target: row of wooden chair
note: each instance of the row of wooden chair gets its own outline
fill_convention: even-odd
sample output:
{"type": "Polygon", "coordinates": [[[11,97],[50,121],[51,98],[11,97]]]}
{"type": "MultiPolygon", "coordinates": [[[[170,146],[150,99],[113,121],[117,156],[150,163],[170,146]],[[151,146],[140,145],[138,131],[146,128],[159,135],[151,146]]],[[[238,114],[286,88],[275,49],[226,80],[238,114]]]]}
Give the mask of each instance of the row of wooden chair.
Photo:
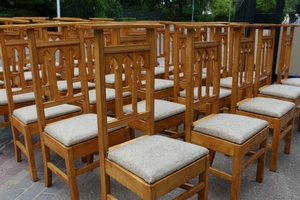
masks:
{"type": "MultiPolygon", "coordinates": [[[[295,114],[295,104],[282,101],[267,100],[267,103],[277,103],[283,106],[287,114],[282,117],[264,117],[266,113],[253,114],[253,111],[241,111],[244,101],[254,101],[258,98],[252,98],[254,85],[260,80],[256,75],[253,85],[254,61],[254,52],[258,55],[254,48],[255,34],[257,28],[260,34],[265,26],[240,24],[186,23],[173,23],[174,31],[172,38],[172,63],[174,67],[174,86],[179,87],[171,96],[172,102],[155,98],[155,68],[157,60],[157,29],[163,28],[163,23],[154,22],[150,23],[139,22],[135,23],[82,23],[76,25],[76,35],[49,41],[47,28],[59,26],[56,24],[45,24],[21,25],[12,27],[26,30],[27,41],[3,41],[0,48],[5,47],[11,52],[16,49],[13,45],[18,44],[20,55],[28,45],[36,104],[39,128],[30,133],[40,133],[44,161],[46,186],[51,185],[51,171],[57,174],[69,184],[72,198],[79,198],[76,176],[98,166],[98,162],[92,162],[91,155],[99,150],[102,194],[104,199],[110,197],[109,180],[110,175],[143,198],[156,198],[185,183],[190,179],[200,174],[199,183],[195,189],[203,198],[207,198],[208,171],[232,182],[231,198],[238,200],[241,172],[258,158],[257,181],[263,180],[267,140],[269,129],[273,129],[272,156],[270,169],[276,172],[278,143],[285,134],[287,139],[285,153],[289,152],[293,122],[295,114]],[[203,154],[194,159],[201,159],[169,176],[153,183],[151,181],[146,184],[151,190],[146,189],[141,170],[129,168],[128,163],[139,161],[142,168],[153,167],[151,164],[144,166],[143,159],[149,158],[139,154],[135,161],[133,156],[127,160],[126,153],[139,153],[135,148],[147,150],[147,142],[156,143],[159,149],[168,142],[172,145],[187,145],[192,147],[189,143],[200,145],[209,149],[212,163],[215,152],[220,152],[234,157],[233,172],[231,176],[212,167],[208,168],[209,159],[206,151],[202,147],[203,154]],[[222,30],[232,29],[234,52],[232,66],[230,114],[218,114],[220,110],[220,81],[222,69],[222,30]],[[84,33],[88,30],[93,30],[93,54],[95,73],[94,79],[96,84],[96,106],[97,114],[90,114],[88,82],[86,55],[87,40],[84,33]],[[108,28],[120,33],[120,28],[127,29],[132,27],[143,28],[145,40],[141,43],[127,44],[118,43],[105,45],[105,33],[108,28]],[[184,137],[188,143],[173,143],[173,140],[150,136],[124,146],[108,147],[133,138],[132,132],[128,132],[128,127],[142,131],[147,135],[162,133],[171,134],[175,137],[184,137]],[[74,118],[64,119],[68,116],[47,119],[45,108],[67,105],[80,105],[74,118]],[[57,54],[58,50],[62,69],[68,90],[64,94],[58,93],[57,78],[57,54]],[[112,106],[107,102],[105,75],[113,71],[115,83],[112,92],[115,99],[112,106]],[[54,151],[66,160],[67,173],[65,174],[51,163],[49,149],[54,151]],[[93,163],[75,171],[73,160],[88,156],[87,163],[93,163]],[[198,120],[194,111],[205,106],[207,116],[198,120]],[[75,138],[88,126],[92,138],[75,138]],[[210,38],[197,36],[198,30],[211,30],[210,38]],[[184,130],[177,135],[170,129],[181,124],[185,124],[184,130]],[[78,80],[81,84],[80,93],[74,92],[73,82],[78,80]],[[246,100],[238,103],[240,91],[245,91],[246,100]],[[63,136],[60,130],[67,126],[65,132],[74,132],[73,138],[69,135],[63,136]],[[115,119],[107,118],[108,108],[112,108],[115,119]],[[246,28],[252,29],[248,38],[242,36],[246,28]],[[107,129],[111,132],[113,127],[120,127],[120,125],[126,125],[120,129],[114,130],[114,134],[107,134],[107,129]],[[37,38],[36,27],[43,31],[43,37],[37,38]],[[176,44],[184,36],[183,48],[179,48],[176,44]],[[242,157],[251,154],[247,162],[242,163],[242,157]],[[174,111],[179,107],[177,114],[167,112],[169,107],[174,111]],[[126,92],[131,92],[126,102],[123,97],[126,92]],[[185,61],[180,63],[174,59],[179,57],[185,61]],[[74,76],[75,67],[79,70],[78,76],[74,76]],[[172,179],[175,185],[165,185],[172,179]],[[279,132],[282,128],[286,128],[280,136],[279,132]],[[123,74],[128,82],[124,85],[123,74]],[[206,71],[205,81],[201,76],[206,71]],[[207,38],[198,41],[198,37],[207,38]],[[256,124],[251,128],[248,124],[256,124]],[[143,87],[144,95],[140,94],[143,87]],[[186,29],[186,35],[181,31],[186,29]],[[179,73],[179,66],[183,69],[179,73]],[[190,167],[197,170],[190,171],[190,167]],[[150,191],[157,191],[156,195],[150,191]],[[76,120],[82,120],[81,124],[76,120]],[[42,69],[42,80],[40,73],[42,69]]],[[[161,153],[169,150],[165,149],[148,155],[152,157],[159,157],[161,153]]],[[[9,62],[13,56],[3,54],[4,58],[9,62]]],[[[256,74],[260,68],[256,60],[256,74]]],[[[4,73],[9,77],[7,67],[4,73]]],[[[27,127],[22,124],[14,127],[27,127]]],[[[8,92],[13,99],[14,93],[8,92]]],[[[16,145],[16,149],[25,149],[16,145]]],[[[6,78],[6,85],[11,83],[6,78]]],[[[162,162],[159,158],[155,163],[162,162]]],[[[185,184],[184,189],[191,185],[185,184]]],[[[187,199],[184,194],[181,199],[187,199]]],[[[3,66],[10,66],[10,62],[3,66]]],[[[161,166],[163,169],[171,167],[161,166]]],[[[183,158],[189,158],[189,154],[183,158]]],[[[258,39],[263,37],[259,34],[258,39]]]]}

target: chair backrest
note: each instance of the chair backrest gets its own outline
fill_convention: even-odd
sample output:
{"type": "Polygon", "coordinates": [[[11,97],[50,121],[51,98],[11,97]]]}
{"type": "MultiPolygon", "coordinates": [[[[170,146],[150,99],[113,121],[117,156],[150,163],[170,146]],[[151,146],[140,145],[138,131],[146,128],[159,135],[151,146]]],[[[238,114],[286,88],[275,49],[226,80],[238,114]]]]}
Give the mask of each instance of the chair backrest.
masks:
{"type": "MultiPolygon", "coordinates": [[[[253,91],[253,80],[255,49],[255,35],[257,27],[263,26],[258,24],[237,23],[233,23],[229,25],[234,32],[233,44],[234,46],[233,48],[234,52],[232,56],[233,57],[232,70],[231,68],[232,74],[232,84],[231,105],[236,105],[238,101],[239,101],[247,97],[249,98],[252,97],[253,91]],[[241,95],[241,90],[243,92],[241,95]]],[[[230,113],[235,113],[236,109],[236,106],[231,106],[230,113]]]]}
{"type": "Polygon", "coordinates": [[[148,134],[152,133],[154,129],[154,68],[156,60],[156,47],[155,43],[156,39],[156,29],[163,26],[159,24],[139,23],[128,24],[130,23],[114,23],[110,24],[98,24],[78,25],[78,29],[94,29],[94,36],[95,54],[96,84],[97,108],[98,120],[100,151],[101,155],[104,155],[108,149],[108,138],[107,129],[110,128],[142,119],[148,120],[152,120],[152,123],[146,123],[148,134]],[[127,27],[142,28],[146,28],[146,41],[144,44],[126,45],[116,45],[104,46],[104,30],[108,28],[112,29],[129,28],[127,27]],[[111,122],[107,123],[106,91],[105,84],[105,76],[111,68],[114,68],[115,86],[115,110],[116,120],[111,122]],[[138,100],[137,92],[139,87],[141,68],[145,69],[146,75],[146,87],[145,110],[142,112],[138,111],[138,100]],[[131,92],[131,112],[127,113],[124,113],[123,108],[124,104],[122,95],[125,90],[131,92]],[[122,72],[124,67],[127,72],[125,76],[129,76],[131,81],[125,87],[122,82],[122,72]]]}
{"type": "Polygon", "coordinates": [[[277,78],[276,82],[279,84],[286,79],[290,78],[289,77],[289,72],[291,57],[294,34],[295,28],[299,26],[296,24],[281,24],[281,39],[280,48],[278,53],[279,57],[277,67],[277,78]]]}
{"type": "Polygon", "coordinates": [[[273,64],[275,39],[275,35],[276,27],[279,25],[271,24],[264,24],[264,25],[257,28],[256,52],[255,55],[256,55],[255,62],[255,77],[253,91],[254,96],[258,95],[259,88],[263,87],[263,86],[272,84],[272,76],[273,64]]]}
{"type": "MultiPolygon", "coordinates": [[[[2,64],[3,76],[5,81],[5,85],[9,109],[11,113],[17,108],[21,106],[14,103],[14,99],[16,95],[25,94],[31,92],[33,92],[33,88],[25,82],[24,70],[25,64],[25,55],[28,50],[28,43],[25,38],[20,36],[22,32],[22,29],[16,30],[16,26],[4,25],[0,27],[0,39],[1,37],[0,43],[2,64]],[[14,29],[15,34],[13,38],[9,33],[8,38],[6,29],[14,29]],[[16,86],[16,78],[18,81],[18,89],[13,89],[17,87],[16,86]]],[[[23,107],[26,103],[24,104],[22,103],[23,107]]]]}
{"type": "MultiPolygon", "coordinates": [[[[218,112],[219,91],[220,83],[220,70],[222,49],[221,45],[221,31],[226,25],[217,24],[193,23],[187,24],[189,23],[184,24],[178,23],[180,24],[175,24],[175,34],[179,39],[180,35],[176,33],[179,28],[186,28],[187,32],[186,36],[185,69],[185,84],[180,84],[186,92],[185,98],[186,112],[185,128],[186,134],[186,141],[190,141],[190,133],[194,118],[194,108],[209,103],[213,104],[214,113],[218,112]],[[209,29],[214,32],[214,36],[211,40],[201,41],[196,41],[195,30],[201,28],[205,28],[209,29]],[[208,74],[206,81],[206,84],[203,84],[202,75],[203,69],[206,69],[206,73],[208,74]],[[193,98],[197,95],[197,99],[193,98]],[[198,89],[193,89],[197,86],[198,89]]],[[[177,38],[174,38],[175,41],[177,38]]]]}
{"type": "Polygon", "coordinates": [[[57,27],[56,23],[48,24],[33,24],[26,27],[28,42],[30,53],[30,60],[32,71],[37,110],[40,128],[46,126],[45,112],[45,108],[48,108],[63,104],[71,104],[80,101],[84,102],[82,103],[83,114],[88,112],[88,106],[89,102],[88,95],[85,64],[84,53],[84,45],[80,42],[79,38],[63,38],[59,40],[48,40],[47,36],[45,40],[36,39],[34,29],[38,27],[42,29],[46,32],[47,28],[52,27],[57,27]],[[67,92],[63,96],[58,89],[57,72],[57,62],[62,65],[65,71],[65,79],[67,83],[67,92]],[[80,82],[81,86],[81,93],[74,93],[74,82],[80,82]],[[74,63],[76,59],[78,62],[79,76],[75,77],[73,71],[75,66],[74,63]],[[47,90],[47,101],[43,101],[43,95],[47,90]],[[42,71],[42,81],[40,81],[40,68],[42,71]]]}

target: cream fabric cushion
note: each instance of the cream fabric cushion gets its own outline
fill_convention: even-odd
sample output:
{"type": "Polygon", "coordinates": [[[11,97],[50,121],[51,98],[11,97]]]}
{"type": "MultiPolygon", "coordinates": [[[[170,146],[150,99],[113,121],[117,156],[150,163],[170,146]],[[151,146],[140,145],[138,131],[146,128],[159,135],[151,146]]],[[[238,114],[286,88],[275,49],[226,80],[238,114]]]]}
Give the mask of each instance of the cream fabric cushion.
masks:
{"type": "MultiPolygon", "coordinates": [[[[61,91],[66,91],[67,89],[67,81],[65,80],[61,80],[57,81],[58,90],[61,91]]],[[[73,89],[77,90],[80,89],[81,89],[81,82],[74,82],[73,85],[73,89]]],[[[88,82],[88,86],[89,90],[91,88],[95,88],[95,83],[88,82]]]]}
{"type": "MultiPolygon", "coordinates": [[[[108,84],[114,84],[115,82],[115,77],[114,76],[116,75],[112,74],[109,74],[105,75],[105,82],[108,84]]],[[[122,74],[122,81],[125,81],[125,74],[122,74]]]]}
{"type": "MultiPolygon", "coordinates": [[[[24,71],[28,71],[30,68],[30,64],[26,64],[23,68],[24,71]]],[[[3,66],[0,66],[0,72],[3,72],[3,66]]],[[[12,66],[10,66],[10,70],[12,73],[13,69],[12,66]]],[[[18,65],[16,65],[16,70],[18,70],[18,65]]],[[[1,60],[0,62],[1,64],[1,60]]]]}
{"type": "MultiPolygon", "coordinates": [[[[111,88],[106,88],[106,100],[109,101],[110,101],[115,99],[115,89],[111,88]]],[[[96,90],[94,89],[90,90],[89,91],[89,100],[91,105],[97,104],[96,103],[96,90]]],[[[129,92],[123,92],[123,97],[127,97],[131,96],[131,93],[129,92]]]]}
{"type": "Polygon", "coordinates": [[[237,109],[249,112],[255,113],[272,117],[280,118],[289,111],[293,108],[295,107],[295,103],[290,102],[286,101],[269,98],[260,97],[256,97],[251,99],[250,99],[244,103],[243,103],[237,107],[239,108],[237,109]]]}
{"type": "Polygon", "coordinates": [[[157,61],[159,65],[160,66],[164,66],[165,64],[165,58],[163,57],[159,57],[158,56],[157,61]]]}
{"type": "MultiPolygon", "coordinates": [[[[27,93],[16,95],[15,94],[13,98],[14,102],[15,103],[21,103],[35,101],[34,92],[29,92],[31,93],[27,93]]],[[[6,92],[6,89],[0,89],[0,105],[7,105],[8,103],[6,92]]],[[[13,91],[21,90],[21,88],[12,88],[12,92],[13,91]]]]}
{"type": "MultiPolygon", "coordinates": [[[[174,81],[165,79],[154,79],[154,91],[157,91],[165,89],[172,88],[174,85],[174,81]]],[[[145,91],[146,89],[147,88],[142,88],[140,89],[145,91]]],[[[146,84],[146,81],[142,81],[143,84],[146,84]]]]}
{"type": "MultiPolygon", "coordinates": [[[[157,121],[168,118],[169,117],[185,112],[185,105],[168,101],[156,99],[154,101],[154,120],[157,121]]],[[[142,112],[146,110],[146,102],[145,100],[143,101],[138,102],[138,112],[142,112]]],[[[130,105],[126,105],[123,109],[125,113],[131,113],[132,111],[131,103],[130,105]]]]}
{"type": "MultiPolygon", "coordinates": [[[[27,106],[19,108],[14,110],[13,115],[25,124],[28,124],[33,123],[38,121],[37,116],[36,105],[30,105],[32,106],[27,106]]],[[[81,111],[81,108],[78,106],[71,105],[67,104],[63,104],[58,106],[50,107],[45,109],[45,113],[46,119],[48,119],[64,115],[72,113],[81,111]]]]}
{"type": "MultiPolygon", "coordinates": [[[[52,123],[46,126],[44,130],[45,132],[66,146],[71,146],[78,143],[83,142],[96,137],[98,136],[98,129],[97,114],[90,113],[92,114],[86,114],[80,115],[62,120],[52,123]]],[[[127,126],[128,125],[123,125],[121,126],[115,127],[108,130],[108,132],[111,132],[127,126]]],[[[113,120],[115,119],[111,117],[107,117],[108,122],[113,120]]]]}
{"type": "Polygon", "coordinates": [[[120,147],[108,153],[108,158],[146,181],[147,183],[151,184],[159,180],[184,167],[202,157],[208,154],[208,150],[206,148],[196,145],[178,140],[165,137],[165,136],[155,135],[143,138],[120,147]]]}
{"type": "Polygon", "coordinates": [[[290,85],[300,87],[300,78],[288,78],[288,79],[282,82],[282,84],[286,85],[290,85]]]}
{"type": "MultiPolygon", "coordinates": [[[[224,89],[220,88],[219,94],[219,98],[221,99],[227,97],[231,95],[231,90],[224,89]]],[[[197,100],[198,98],[198,87],[195,87],[194,90],[194,99],[197,100]]],[[[182,90],[184,91],[180,91],[179,94],[182,97],[186,97],[186,90],[182,90]]],[[[206,88],[205,86],[202,86],[202,94],[204,95],[206,91],[205,92],[206,88]]],[[[210,96],[213,92],[213,87],[210,87],[209,90],[209,94],[210,96]]]]}
{"type": "MultiPolygon", "coordinates": [[[[28,71],[24,72],[24,77],[25,81],[31,81],[32,79],[32,75],[31,71],[28,71]]],[[[57,73],[56,72],[56,77],[59,78],[61,77],[61,74],[57,73]]],[[[42,77],[42,71],[40,71],[40,77],[42,77]]]]}
{"type": "Polygon", "coordinates": [[[199,132],[215,137],[219,138],[239,144],[243,143],[258,132],[264,128],[268,126],[268,122],[264,120],[249,117],[240,115],[233,114],[229,114],[223,113],[225,114],[218,114],[203,121],[194,126],[193,130],[199,132]]]}
{"type": "Polygon", "coordinates": [[[0,86],[4,86],[4,81],[0,80],[0,86]]]}
{"type": "Polygon", "coordinates": [[[228,88],[232,88],[232,77],[224,77],[226,78],[221,78],[220,81],[220,86],[223,87],[228,88]]]}
{"type": "MultiPolygon", "coordinates": [[[[158,66],[154,68],[154,74],[156,75],[160,75],[165,73],[165,67],[163,66],[158,66]]],[[[174,67],[169,67],[169,72],[172,72],[174,69],[174,67]]],[[[146,74],[146,71],[141,71],[141,74],[144,75],[146,74]]]]}
{"type": "Polygon", "coordinates": [[[300,87],[293,86],[289,85],[277,84],[272,84],[274,85],[270,85],[259,90],[260,93],[262,94],[269,95],[273,96],[286,98],[289,99],[293,99],[293,100],[299,97],[300,95],[300,87]]]}

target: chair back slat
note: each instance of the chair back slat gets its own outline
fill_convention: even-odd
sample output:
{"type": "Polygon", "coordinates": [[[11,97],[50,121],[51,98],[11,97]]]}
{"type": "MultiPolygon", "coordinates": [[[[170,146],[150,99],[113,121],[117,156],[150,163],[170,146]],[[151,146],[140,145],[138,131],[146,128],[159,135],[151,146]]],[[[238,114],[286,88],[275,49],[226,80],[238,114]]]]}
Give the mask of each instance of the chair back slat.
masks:
{"type": "Polygon", "coordinates": [[[275,30],[277,25],[269,25],[267,24],[262,27],[259,27],[257,32],[257,46],[256,50],[255,67],[255,76],[253,92],[254,96],[258,95],[259,88],[268,85],[272,84],[272,78],[273,60],[274,56],[275,34],[275,30]]]}
{"type": "Polygon", "coordinates": [[[277,78],[276,82],[279,84],[289,78],[289,72],[291,57],[292,48],[294,35],[295,29],[298,25],[296,24],[291,24],[285,25],[287,24],[281,24],[281,40],[280,47],[278,55],[279,55],[279,58],[277,66],[277,78]]]}
{"type": "MultiPolygon", "coordinates": [[[[134,122],[141,119],[148,120],[154,116],[154,68],[156,61],[156,50],[154,47],[157,45],[151,45],[156,43],[156,28],[162,27],[164,26],[157,23],[151,24],[137,22],[133,24],[137,28],[146,28],[146,39],[144,44],[130,44],[126,45],[118,44],[105,45],[104,41],[105,35],[105,29],[117,29],[113,32],[120,32],[122,28],[127,28],[127,24],[123,27],[123,23],[99,24],[79,25],[78,29],[94,29],[95,66],[96,76],[95,78],[96,84],[97,108],[99,132],[99,137],[103,143],[105,149],[107,150],[108,146],[105,142],[107,139],[107,129],[121,124],[134,122]],[[115,84],[114,90],[115,96],[115,113],[116,120],[112,122],[107,123],[106,114],[107,116],[105,77],[108,73],[114,72],[115,84]],[[139,100],[137,93],[143,80],[146,80],[147,84],[145,85],[147,93],[145,99],[145,110],[139,110],[138,105],[139,100]],[[122,110],[126,104],[123,100],[123,92],[131,92],[130,108],[126,111],[122,110]],[[122,83],[122,73],[124,73],[128,83],[126,84],[122,83]],[[141,75],[142,70],[146,74],[141,75]]],[[[152,122],[147,123],[149,133],[153,132],[152,122]]]]}
{"type": "MultiPolygon", "coordinates": [[[[88,101],[85,62],[84,56],[82,56],[84,49],[83,45],[78,38],[60,38],[60,40],[50,40],[48,39],[42,40],[35,38],[34,28],[29,27],[27,30],[28,41],[30,50],[30,59],[32,66],[33,80],[36,97],[36,101],[38,116],[41,121],[42,126],[46,126],[46,122],[44,109],[64,104],[74,104],[79,101],[83,101],[82,108],[84,113],[88,112],[88,101]],[[60,81],[59,83],[57,76],[57,67],[61,67],[65,75],[64,79],[66,82],[66,93],[62,95],[58,89],[60,81]],[[76,83],[81,85],[81,93],[74,93],[76,83]],[[79,75],[75,77],[74,74],[74,68],[75,66],[79,68],[79,75]],[[42,101],[42,96],[46,93],[47,95],[47,102],[42,101]],[[74,65],[75,61],[77,61],[79,65],[74,65]]],[[[48,27],[43,25],[40,29],[47,29],[48,27]]],[[[55,24],[54,24],[49,27],[55,27],[55,24]]]]}
{"type": "Polygon", "coordinates": [[[24,60],[25,58],[26,51],[28,51],[28,42],[24,38],[20,36],[21,30],[15,30],[19,35],[13,38],[8,37],[7,39],[5,29],[0,29],[0,38],[2,38],[0,42],[1,50],[2,67],[3,71],[3,75],[5,82],[5,86],[7,94],[7,98],[9,109],[11,113],[19,106],[14,103],[14,95],[24,94],[29,92],[33,92],[33,88],[25,82],[24,68],[26,64],[24,60]],[[16,87],[20,88],[16,90],[12,88],[16,87]]]}

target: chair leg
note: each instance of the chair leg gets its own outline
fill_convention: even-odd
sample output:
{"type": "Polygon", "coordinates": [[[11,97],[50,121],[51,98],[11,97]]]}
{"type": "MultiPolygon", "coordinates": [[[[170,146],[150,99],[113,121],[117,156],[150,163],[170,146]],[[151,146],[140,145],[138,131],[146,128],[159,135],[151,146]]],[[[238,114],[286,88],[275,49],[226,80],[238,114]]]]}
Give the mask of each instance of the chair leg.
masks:
{"type": "Polygon", "coordinates": [[[14,127],[12,125],[12,132],[14,144],[14,147],[16,159],[17,162],[21,162],[22,161],[21,154],[21,148],[20,150],[19,145],[22,145],[22,143],[21,143],[18,130],[14,127]]]}
{"type": "Polygon", "coordinates": [[[9,122],[9,115],[4,115],[4,122],[9,122]]]}
{"type": "Polygon", "coordinates": [[[77,181],[75,169],[74,159],[72,151],[72,148],[70,151],[69,149],[65,158],[66,170],[68,179],[68,183],[70,190],[70,195],[72,200],[78,200],[80,199],[79,194],[78,186],[77,181]]]}
{"type": "Polygon", "coordinates": [[[203,189],[202,190],[198,192],[198,200],[207,200],[208,198],[208,189],[209,175],[210,159],[210,158],[209,156],[206,162],[206,169],[203,173],[199,175],[199,181],[197,182],[201,183],[199,182],[204,182],[204,186],[205,185],[203,189]]]}
{"type": "Polygon", "coordinates": [[[215,154],[217,152],[210,150],[209,149],[210,162],[210,166],[212,166],[214,160],[215,154]]]}
{"type": "Polygon", "coordinates": [[[48,146],[42,144],[43,157],[44,171],[44,183],[46,187],[50,187],[52,184],[52,172],[48,167],[48,163],[51,163],[50,151],[49,147],[46,147],[48,146]]]}
{"type": "Polygon", "coordinates": [[[271,152],[270,167],[270,171],[276,172],[277,168],[278,157],[279,147],[280,139],[281,127],[275,124],[274,126],[273,133],[273,137],[271,147],[271,152]]]}
{"type": "Polygon", "coordinates": [[[286,134],[285,138],[284,153],[289,154],[290,152],[292,140],[293,130],[293,120],[291,120],[287,125],[288,127],[291,126],[291,130],[288,130],[290,131],[286,134]]]}
{"type": "Polygon", "coordinates": [[[37,181],[38,180],[36,167],[34,155],[34,151],[32,141],[31,134],[27,133],[24,133],[24,136],[25,148],[27,156],[31,177],[33,181],[37,181]]]}
{"type": "Polygon", "coordinates": [[[266,162],[267,146],[267,138],[269,137],[266,137],[266,140],[262,141],[259,146],[259,149],[264,149],[264,153],[258,158],[257,164],[256,181],[261,182],[263,181],[264,177],[264,171],[266,162]]]}
{"type": "Polygon", "coordinates": [[[242,154],[241,149],[235,151],[233,159],[233,167],[232,174],[231,187],[230,198],[231,200],[235,200],[239,199],[240,191],[241,180],[242,174],[242,166],[243,158],[242,154]]]}

